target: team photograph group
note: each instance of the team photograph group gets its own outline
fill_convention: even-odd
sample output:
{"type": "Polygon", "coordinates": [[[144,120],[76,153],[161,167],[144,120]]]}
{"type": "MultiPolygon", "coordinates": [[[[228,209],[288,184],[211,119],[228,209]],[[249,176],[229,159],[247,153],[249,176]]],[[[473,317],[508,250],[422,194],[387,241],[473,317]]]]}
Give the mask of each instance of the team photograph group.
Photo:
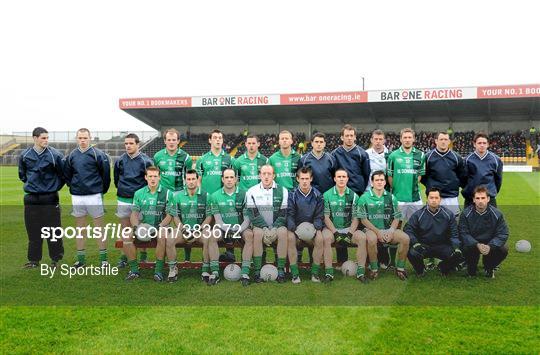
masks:
{"type": "MultiPolygon", "coordinates": [[[[130,282],[141,277],[140,266],[149,261],[148,246],[155,247],[153,280],[175,282],[181,278],[182,270],[178,261],[178,250],[183,251],[184,261],[192,261],[192,248],[202,248],[201,278],[207,285],[217,285],[221,279],[221,262],[239,263],[240,283],[245,286],[266,281],[260,272],[267,263],[277,267],[276,282],[301,284],[300,269],[308,265],[311,283],[331,283],[334,279],[334,272],[350,259],[355,265],[354,276],[362,284],[373,282],[385,271],[402,280],[408,279],[406,264],[410,263],[415,277],[423,277],[429,269],[445,277],[451,273],[492,278],[507,255],[509,231],[503,215],[497,207],[496,198],[502,186],[503,163],[499,157],[489,150],[489,136],[478,131],[473,138],[474,151],[464,158],[452,150],[452,132],[435,133],[435,147],[426,152],[415,147],[416,134],[410,127],[400,130],[400,147],[390,152],[385,145],[385,133],[379,129],[372,131],[370,148],[357,146],[357,129],[347,123],[340,131],[341,145],[332,151],[326,151],[326,135],[319,131],[310,136],[310,149],[302,154],[293,148],[298,142],[289,130],[279,131],[277,151],[267,158],[259,150],[261,143],[257,135],[245,134],[245,152],[234,158],[223,149],[223,134],[218,128],[208,133],[209,151],[200,157],[193,158],[180,147],[180,132],[172,127],[163,132],[164,147],[151,158],[141,151],[139,137],[131,132],[124,136],[125,153],[113,162],[104,152],[93,146],[91,132],[83,127],[76,134],[77,148],[65,156],[49,145],[47,129],[36,127],[32,133],[34,144],[20,155],[17,171],[24,188],[24,217],[28,240],[27,269],[38,268],[43,257],[43,241],[47,243],[52,268],[64,259],[63,239],[42,238],[42,227],[62,227],[59,192],[66,185],[71,196],[73,218],[77,227],[104,228],[106,214],[103,196],[108,193],[111,183],[116,186],[116,216],[119,224],[130,231],[122,240],[122,253],[115,265],[126,270],[125,279],[130,282]],[[241,260],[236,260],[234,247],[241,247],[241,260]],[[464,202],[460,205],[460,193],[464,202]]],[[[87,267],[86,248],[98,247],[100,266],[110,266],[107,239],[98,239],[95,247],[87,235],[81,234],[75,240],[76,256],[71,268],[87,267]]]]}

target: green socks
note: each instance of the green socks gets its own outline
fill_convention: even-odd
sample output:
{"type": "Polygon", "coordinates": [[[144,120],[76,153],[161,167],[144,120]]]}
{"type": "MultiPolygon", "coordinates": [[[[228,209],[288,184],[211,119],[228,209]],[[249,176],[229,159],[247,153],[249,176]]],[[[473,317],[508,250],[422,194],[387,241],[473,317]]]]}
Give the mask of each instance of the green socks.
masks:
{"type": "Polygon", "coordinates": [[[249,260],[247,261],[243,260],[245,261],[242,261],[241,272],[241,274],[247,276],[249,275],[251,262],[249,260]]]}
{"type": "Polygon", "coordinates": [[[293,277],[297,277],[299,276],[299,272],[298,265],[296,264],[291,264],[290,267],[291,273],[293,277]]]}
{"type": "Polygon", "coordinates": [[[378,271],[378,262],[376,261],[372,262],[370,262],[369,265],[370,270],[374,271],[378,271]]]}
{"type": "Polygon", "coordinates": [[[128,260],[126,255],[125,254],[121,254],[120,258],[120,262],[121,261],[127,262],[128,260]]]}
{"type": "Polygon", "coordinates": [[[155,265],[155,274],[161,274],[163,273],[164,261],[165,260],[161,260],[157,259],[155,265]]]}
{"type": "Polygon", "coordinates": [[[131,260],[127,263],[129,263],[131,272],[138,273],[139,271],[138,263],[137,260],[131,260]]]}
{"type": "Polygon", "coordinates": [[[254,268],[256,272],[260,272],[260,270],[262,266],[262,256],[254,256],[253,258],[254,264],[254,268]]]}
{"type": "Polygon", "coordinates": [[[311,270],[312,275],[317,275],[317,276],[319,275],[320,265],[318,264],[313,263],[311,269],[311,270]]]}
{"type": "Polygon", "coordinates": [[[334,276],[334,268],[332,267],[328,267],[330,268],[325,268],[325,274],[327,275],[334,276]]]}
{"type": "Polygon", "coordinates": [[[219,261],[215,260],[211,260],[213,261],[210,261],[210,269],[213,275],[219,275],[219,261]]]}
{"type": "Polygon", "coordinates": [[[201,273],[209,273],[210,271],[210,264],[205,262],[203,262],[201,269],[201,273]]]}
{"type": "Polygon", "coordinates": [[[285,264],[286,262],[286,258],[278,258],[277,262],[278,272],[284,273],[285,264]]]}
{"type": "Polygon", "coordinates": [[[358,265],[357,270],[356,276],[359,277],[364,275],[365,273],[365,267],[363,266],[359,266],[358,265]]]}
{"type": "Polygon", "coordinates": [[[139,255],[139,260],[142,261],[147,261],[147,251],[141,251],[139,255]]]}
{"type": "Polygon", "coordinates": [[[185,256],[184,260],[186,261],[190,261],[191,259],[191,247],[186,247],[185,249],[184,247],[184,252],[185,256]]]}
{"type": "Polygon", "coordinates": [[[84,264],[85,264],[85,250],[83,249],[81,250],[77,250],[77,259],[79,263],[84,264]]]}
{"type": "Polygon", "coordinates": [[[405,266],[405,260],[397,260],[396,267],[399,270],[404,270],[405,266]]]}

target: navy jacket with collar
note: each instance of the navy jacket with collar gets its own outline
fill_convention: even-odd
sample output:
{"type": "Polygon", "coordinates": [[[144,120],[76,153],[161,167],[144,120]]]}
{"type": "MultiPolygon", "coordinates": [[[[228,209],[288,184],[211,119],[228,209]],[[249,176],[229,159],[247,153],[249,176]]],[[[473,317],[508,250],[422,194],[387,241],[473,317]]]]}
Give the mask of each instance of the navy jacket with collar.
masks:
{"type": "Polygon", "coordinates": [[[457,226],[454,213],[442,205],[435,213],[431,213],[427,205],[414,213],[404,227],[404,232],[410,237],[410,247],[417,243],[425,244],[431,246],[444,244],[451,245],[454,249],[460,247],[460,243],[457,226]]]}
{"type": "Polygon", "coordinates": [[[315,230],[322,230],[324,225],[324,207],[323,196],[316,188],[312,187],[310,191],[307,195],[304,195],[299,186],[297,188],[288,195],[287,216],[287,229],[292,232],[294,232],[299,224],[306,222],[313,223],[315,230]]]}
{"type": "Polygon", "coordinates": [[[312,186],[316,188],[319,192],[323,193],[332,188],[335,184],[333,179],[336,168],[336,162],[333,156],[329,152],[324,152],[322,156],[318,158],[310,151],[302,156],[298,163],[298,169],[305,167],[312,168],[313,176],[312,186]]]}
{"type": "Polygon", "coordinates": [[[487,187],[490,197],[496,197],[502,185],[503,164],[500,158],[495,154],[489,151],[487,151],[483,158],[481,157],[475,152],[468,155],[465,160],[465,165],[467,178],[466,185],[462,191],[463,198],[472,199],[473,190],[478,186],[483,185],[487,187]]]}
{"type": "Polygon", "coordinates": [[[111,180],[110,173],[110,163],[109,159],[105,153],[92,146],[83,151],[79,148],[74,149],[65,159],[64,169],[64,173],[67,185],[70,187],[70,193],[73,195],[91,195],[100,193],[105,194],[109,189],[111,180]]]}
{"type": "Polygon", "coordinates": [[[332,155],[336,161],[336,168],[342,168],[346,170],[349,178],[347,186],[360,196],[364,193],[368,184],[371,170],[370,165],[369,156],[365,150],[357,145],[348,150],[341,146],[337,148],[332,152],[332,155]]]}
{"type": "Polygon", "coordinates": [[[126,153],[119,157],[114,166],[114,183],[117,188],[117,196],[127,198],[133,198],[136,191],[147,185],[145,178],[145,172],[147,168],[153,165],[153,162],[146,154],[139,152],[136,156],[132,157],[126,153]]]}
{"type": "Polygon", "coordinates": [[[508,228],[503,215],[501,211],[489,204],[487,208],[483,213],[479,213],[473,204],[464,210],[459,219],[459,232],[462,243],[467,247],[475,246],[478,243],[487,244],[491,247],[502,247],[508,239],[509,233],[508,228]]]}
{"type": "Polygon", "coordinates": [[[459,196],[459,188],[466,182],[465,167],[464,162],[461,156],[452,150],[442,153],[435,148],[426,154],[425,175],[423,175],[421,181],[425,186],[427,191],[433,187],[439,188],[442,198],[451,198],[459,196]]]}
{"type": "Polygon", "coordinates": [[[41,152],[36,151],[33,146],[23,152],[19,158],[18,168],[19,178],[24,183],[23,187],[25,192],[37,194],[51,193],[59,191],[63,186],[65,182],[63,174],[63,155],[58,151],[51,147],[47,147],[41,152]]]}

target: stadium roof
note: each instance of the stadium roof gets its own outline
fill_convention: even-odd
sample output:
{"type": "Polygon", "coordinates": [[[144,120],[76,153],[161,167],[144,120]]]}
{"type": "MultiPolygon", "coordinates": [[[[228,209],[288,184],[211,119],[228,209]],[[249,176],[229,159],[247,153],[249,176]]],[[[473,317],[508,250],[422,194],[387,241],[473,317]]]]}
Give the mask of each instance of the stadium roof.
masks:
{"type": "Polygon", "coordinates": [[[119,100],[119,108],[157,130],[166,127],[182,125],[195,126],[222,125],[298,124],[339,123],[399,123],[406,119],[415,122],[439,122],[443,120],[453,122],[477,120],[497,121],[520,120],[540,120],[540,84],[528,84],[524,85],[410,89],[320,93],[282,94],[230,95],[185,97],[135,98],[123,98],[119,100]]]}

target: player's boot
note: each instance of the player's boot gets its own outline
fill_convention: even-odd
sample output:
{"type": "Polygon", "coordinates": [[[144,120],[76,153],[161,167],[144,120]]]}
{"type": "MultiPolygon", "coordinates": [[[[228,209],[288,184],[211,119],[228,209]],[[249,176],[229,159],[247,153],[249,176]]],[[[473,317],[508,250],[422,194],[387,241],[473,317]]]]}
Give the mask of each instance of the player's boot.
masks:
{"type": "Polygon", "coordinates": [[[220,280],[220,279],[219,275],[218,275],[213,274],[209,276],[208,285],[209,286],[213,286],[218,284],[220,280]]]}
{"type": "Polygon", "coordinates": [[[140,277],[140,273],[139,272],[135,272],[129,271],[125,279],[127,281],[131,281],[140,277]]]}
{"type": "Polygon", "coordinates": [[[128,264],[126,260],[119,260],[117,264],[117,267],[120,268],[124,268],[128,266],[128,264]]]}
{"type": "Polygon", "coordinates": [[[76,261],[72,266],[72,267],[77,269],[85,266],[85,263],[79,262],[81,261],[76,261]]]}
{"type": "Polygon", "coordinates": [[[402,269],[396,269],[395,273],[398,278],[403,281],[407,279],[407,274],[406,270],[402,269]]]}
{"type": "Polygon", "coordinates": [[[375,280],[377,279],[379,275],[379,271],[377,270],[374,271],[372,270],[369,271],[369,276],[371,280],[375,280]]]}
{"type": "Polygon", "coordinates": [[[254,283],[262,283],[264,280],[260,277],[260,273],[256,272],[258,273],[255,273],[254,278],[254,283]]]}
{"type": "Polygon", "coordinates": [[[240,280],[243,287],[244,286],[249,286],[250,282],[250,281],[249,277],[245,276],[242,276],[240,280]]]}
{"type": "Polygon", "coordinates": [[[39,266],[39,263],[37,262],[30,261],[26,263],[23,266],[23,268],[27,269],[31,269],[36,268],[39,266]]]}
{"type": "Polygon", "coordinates": [[[487,270],[489,269],[485,269],[484,271],[486,279],[487,278],[489,278],[494,279],[495,277],[495,270],[493,269],[487,270]]]}
{"type": "Polygon", "coordinates": [[[201,275],[201,280],[206,283],[210,282],[209,281],[210,273],[206,272],[203,272],[201,275]]]}
{"type": "Polygon", "coordinates": [[[279,272],[278,275],[277,279],[275,280],[279,283],[284,283],[286,281],[285,278],[285,274],[283,272],[279,272]]]}
{"type": "Polygon", "coordinates": [[[324,283],[330,283],[334,280],[334,276],[330,274],[326,274],[325,276],[324,283]]]}
{"type": "Polygon", "coordinates": [[[299,276],[294,276],[292,279],[292,283],[295,284],[300,284],[301,282],[301,280],[299,276]]]}
{"type": "Polygon", "coordinates": [[[174,282],[178,280],[178,268],[175,264],[174,266],[169,268],[169,272],[167,280],[169,281],[167,282],[174,282]]]}
{"type": "Polygon", "coordinates": [[[360,275],[355,278],[360,282],[364,284],[367,284],[368,282],[368,278],[364,275],[360,275]]]}
{"type": "Polygon", "coordinates": [[[321,281],[319,276],[317,275],[312,275],[311,280],[312,282],[316,283],[320,283],[321,281]]]}
{"type": "Polygon", "coordinates": [[[163,274],[161,273],[155,273],[153,276],[154,281],[158,282],[162,282],[164,279],[163,274]]]}
{"type": "Polygon", "coordinates": [[[107,260],[103,260],[102,262],[101,260],[101,266],[104,267],[108,267],[109,265],[108,261],[107,260]]]}

